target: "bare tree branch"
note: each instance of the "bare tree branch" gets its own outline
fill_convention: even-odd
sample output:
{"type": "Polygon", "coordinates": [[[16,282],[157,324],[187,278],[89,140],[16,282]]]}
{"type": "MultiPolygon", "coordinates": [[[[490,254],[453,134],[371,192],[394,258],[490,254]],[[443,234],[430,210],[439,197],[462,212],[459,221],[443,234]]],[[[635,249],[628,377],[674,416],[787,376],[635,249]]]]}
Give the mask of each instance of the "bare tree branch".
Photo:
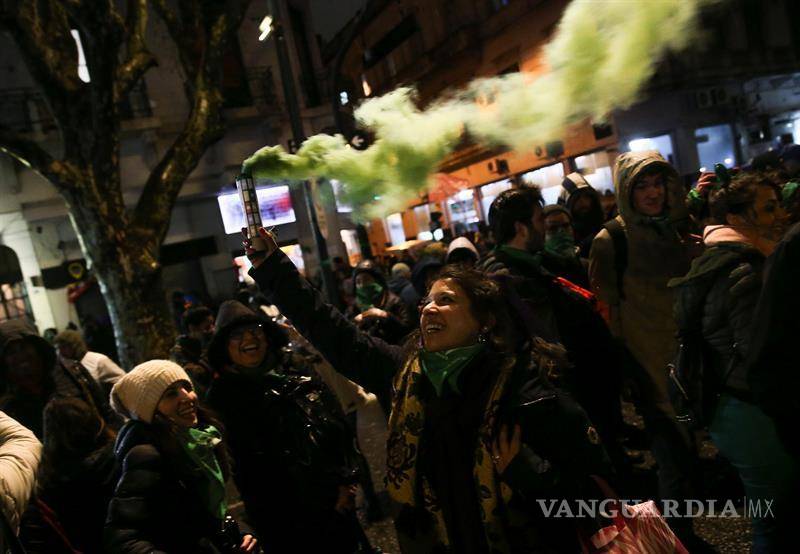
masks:
{"type": "Polygon", "coordinates": [[[197,68],[194,59],[194,47],[192,38],[197,30],[192,28],[190,32],[185,28],[183,20],[178,13],[168,6],[166,0],[150,0],[155,10],[165,24],[169,34],[177,49],[181,65],[188,79],[194,79],[197,72],[197,68]]]}
{"type": "Polygon", "coordinates": [[[26,138],[19,133],[5,126],[0,125],[0,150],[16,159],[26,166],[31,168],[53,183],[58,188],[63,191],[75,188],[80,179],[80,172],[72,164],[58,160],[36,143],[26,138]]]}
{"type": "Polygon", "coordinates": [[[128,0],[126,29],[128,33],[126,59],[117,69],[114,94],[115,103],[122,101],[130,90],[141,78],[147,70],[157,64],[155,57],[148,51],[144,40],[148,17],[147,0],[128,0]]]}

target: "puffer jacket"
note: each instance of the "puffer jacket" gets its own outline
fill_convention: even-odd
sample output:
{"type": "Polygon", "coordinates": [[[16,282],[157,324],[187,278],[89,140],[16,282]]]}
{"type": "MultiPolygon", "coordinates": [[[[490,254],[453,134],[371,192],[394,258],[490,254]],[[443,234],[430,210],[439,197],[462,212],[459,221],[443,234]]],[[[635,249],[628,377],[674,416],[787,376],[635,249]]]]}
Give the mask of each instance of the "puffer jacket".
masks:
{"type": "Polygon", "coordinates": [[[214,543],[215,535],[223,525],[206,508],[200,491],[205,486],[199,469],[193,470],[188,462],[180,463],[164,453],[149,424],[131,420],[120,430],[115,447],[115,455],[122,468],[122,473],[109,507],[104,534],[105,552],[130,554],[175,553],[219,554],[220,550],[214,543]]]}
{"type": "Polygon", "coordinates": [[[4,413],[0,411],[0,507],[11,529],[17,531],[22,514],[25,510],[34,487],[37,472],[41,456],[42,445],[31,431],[4,413]]]}
{"type": "Polygon", "coordinates": [[[0,386],[3,390],[0,399],[0,409],[16,419],[31,430],[38,437],[42,437],[42,416],[45,405],[52,397],[78,397],[94,408],[107,425],[117,429],[122,422],[111,408],[106,395],[101,387],[81,364],[77,362],[67,364],[57,359],[54,348],[36,332],[32,325],[25,321],[17,319],[0,323],[0,386]],[[18,340],[23,340],[32,343],[38,353],[44,368],[50,368],[44,379],[44,392],[39,395],[32,395],[16,389],[5,378],[6,370],[3,353],[10,343],[18,340]]]}
{"type": "Polygon", "coordinates": [[[708,249],[694,261],[687,276],[670,281],[669,285],[675,292],[675,320],[681,332],[700,331],[708,347],[707,351],[712,369],[726,391],[744,400],[751,400],[747,380],[745,360],[749,353],[749,347],[754,328],[754,313],[761,289],[761,280],[765,259],[759,251],[744,242],[716,240],[714,231],[726,231],[722,226],[706,227],[705,240],[708,249]]]}
{"type": "Polygon", "coordinates": [[[622,224],[627,241],[627,266],[622,279],[622,291],[619,290],[613,239],[607,229],[600,230],[593,242],[589,262],[590,281],[596,296],[609,307],[609,322],[612,332],[621,339],[641,366],[658,379],[660,397],[658,403],[669,406],[666,388],[666,368],[676,350],[676,327],[673,315],[674,293],[666,286],[669,280],[687,274],[691,256],[687,236],[683,230],[688,222],[688,213],[684,201],[685,195],[678,172],[655,151],[643,152],[631,152],[620,155],[616,163],[614,177],[619,214],[615,219],[622,224]],[[636,212],[632,205],[632,186],[643,170],[659,166],[666,176],[666,212],[664,218],[649,218],[636,212]]]}

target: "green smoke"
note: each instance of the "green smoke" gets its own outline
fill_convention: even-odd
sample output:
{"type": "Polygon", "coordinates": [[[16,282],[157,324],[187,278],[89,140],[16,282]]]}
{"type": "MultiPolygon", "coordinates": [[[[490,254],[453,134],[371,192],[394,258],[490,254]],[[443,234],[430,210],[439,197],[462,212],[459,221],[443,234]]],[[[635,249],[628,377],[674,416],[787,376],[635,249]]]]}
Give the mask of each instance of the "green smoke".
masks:
{"type": "Polygon", "coordinates": [[[630,106],[654,71],[655,65],[667,50],[681,50],[695,34],[698,9],[717,0],[574,0],[566,9],[552,41],[545,48],[546,72],[535,77],[519,73],[478,80],[422,110],[417,107],[414,88],[400,88],[381,97],[366,100],[355,111],[356,122],[372,131],[376,140],[364,152],[349,147],[341,136],[317,135],[309,138],[294,156],[285,152],[280,146],[263,147],[243,163],[243,170],[263,179],[304,179],[322,177],[342,181],[347,202],[351,202],[362,217],[376,217],[402,209],[428,185],[441,160],[452,152],[465,132],[477,142],[523,150],[561,136],[568,125],[590,118],[600,121],[613,110],[630,106]]]}

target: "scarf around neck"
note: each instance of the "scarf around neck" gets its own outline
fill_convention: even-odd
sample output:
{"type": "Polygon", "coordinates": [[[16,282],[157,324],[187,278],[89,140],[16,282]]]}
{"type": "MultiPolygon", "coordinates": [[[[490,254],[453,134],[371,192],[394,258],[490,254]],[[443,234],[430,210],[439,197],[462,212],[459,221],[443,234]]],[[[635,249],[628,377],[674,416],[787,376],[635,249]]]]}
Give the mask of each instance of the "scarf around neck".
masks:
{"type": "Polygon", "coordinates": [[[527,251],[505,245],[501,245],[496,249],[506,255],[510,258],[518,263],[538,269],[541,268],[541,253],[532,254],[527,251]]]}
{"type": "Polygon", "coordinates": [[[193,428],[177,433],[178,441],[190,459],[201,471],[205,484],[205,490],[201,491],[207,508],[214,517],[221,520],[225,518],[227,511],[225,480],[218,462],[214,449],[222,440],[220,433],[214,426],[210,425],[204,429],[193,428]]]}
{"type": "Polygon", "coordinates": [[[442,395],[446,382],[455,393],[460,393],[458,385],[458,379],[463,370],[484,348],[484,343],[477,343],[473,345],[436,352],[429,352],[424,349],[420,351],[420,362],[422,371],[428,378],[432,384],[438,397],[442,395]]]}

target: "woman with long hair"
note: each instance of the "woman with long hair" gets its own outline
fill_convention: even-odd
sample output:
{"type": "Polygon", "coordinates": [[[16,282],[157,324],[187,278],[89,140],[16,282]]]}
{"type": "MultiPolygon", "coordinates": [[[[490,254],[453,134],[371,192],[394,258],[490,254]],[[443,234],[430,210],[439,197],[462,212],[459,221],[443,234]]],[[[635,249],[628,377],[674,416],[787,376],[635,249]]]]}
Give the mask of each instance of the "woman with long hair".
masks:
{"type": "Polygon", "coordinates": [[[200,553],[257,552],[257,544],[253,535],[240,531],[236,522],[228,516],[226,497],[226,481],[230,474],[230,466],[219,424],[199,405],[189,377],[179,365],[166,360],[152,360],[137,366],[115,384],[111,394],[112,406],[129,420],[118,434],[115,451],[123,472],[109,506],[105,532],[105,550],[114,553],[132,553],[156,551],[175,553],[200,553]]]}
{"type": "Polygon", "coordinates": [[[579,551],[574,520],[546,519],[538,499],[565,500],[588,497],[592,474],[608,474],[609,466],[603,447],[580,407],[542,376],[527,339],[518,335],[497,283],[473,269],[446,267],[433,282],[423,303],[418,329],[405,346],[392,346],[359,330],[303,280],[289,259],[278,249],[272,235],[262,228],[263,249],[257,252],[246,238],[245,246],[254,266],[250,274],[297,328],[339,372],[375,393],[391,409],[387,450],[387,485],[390,495],[403,507],[395,523],[403,552],[476,552],[579,551]]]}

